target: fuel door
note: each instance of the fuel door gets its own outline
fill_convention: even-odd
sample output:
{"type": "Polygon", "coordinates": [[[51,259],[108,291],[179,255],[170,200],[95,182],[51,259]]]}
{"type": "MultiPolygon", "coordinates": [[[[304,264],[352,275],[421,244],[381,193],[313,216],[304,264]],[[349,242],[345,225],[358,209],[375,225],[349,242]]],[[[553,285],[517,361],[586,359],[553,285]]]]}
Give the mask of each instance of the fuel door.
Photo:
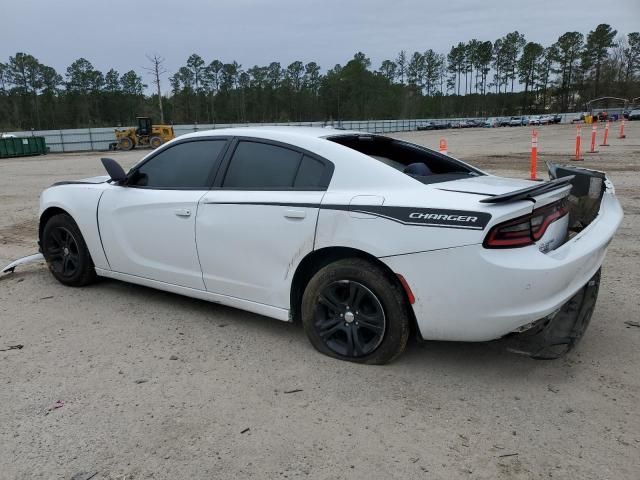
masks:
{"type": "Polygon", "coordinates": [[[361,195],[351,198],[349,205],[349,213],[352,218],[365,219],[374,219],[378,218],[377,216],[370,214],[364,212],[368,206],[378,207],[383,205],[385,199],[381,196],[369,195],[361,195]]]}

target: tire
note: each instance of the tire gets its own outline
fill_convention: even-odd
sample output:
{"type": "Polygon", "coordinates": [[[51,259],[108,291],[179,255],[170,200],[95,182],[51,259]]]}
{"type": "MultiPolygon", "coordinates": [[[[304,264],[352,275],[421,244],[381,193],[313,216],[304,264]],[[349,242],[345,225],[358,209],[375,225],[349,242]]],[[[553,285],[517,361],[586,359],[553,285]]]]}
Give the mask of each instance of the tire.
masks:
{"type": "Polygon", "coordinates": [[[83,237],[75,221],[68,214],[59,214],[50,218],[44,226],[41,242],[43,255],[52,274],[60,283],[69,286],[78,287],[87,285],[94,282],[97,278],[94,265],[83,237]]]}
{"type": "Polygon", "coordinates": [[[153,136],[152,138],[151,136],[149,143],[152,149],[156,149],[157,148],[163,144],[163,141],[161,137],[157,136],[153,136]]]}
{"type": "Polygon", "coordinates": [[[381,268],[364,259],[353,258],[336,261],[322,268],[311,279],[305,289],[302,300],[302,322],[306,333],[312,345],[319,351],[333,358],[367,364],[385,364],[397,358],[405,349],[410,331],[409,313],[403,290],[381,268]]]}
{"type": "Polygon", "coordinates": [[[129,151],[127,150],[132,150],[134,146],[133,141],[128,137],[123,137],[119,139],[118,144],[118,149],[120,150],[129,151]]]}

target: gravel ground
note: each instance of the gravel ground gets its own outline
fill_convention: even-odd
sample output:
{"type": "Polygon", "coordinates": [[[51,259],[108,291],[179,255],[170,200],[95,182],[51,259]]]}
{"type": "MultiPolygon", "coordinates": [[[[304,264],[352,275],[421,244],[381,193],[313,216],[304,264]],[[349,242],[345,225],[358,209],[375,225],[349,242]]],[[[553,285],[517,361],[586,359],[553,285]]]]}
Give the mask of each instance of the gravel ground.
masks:
{"type": "MultiPolygon", "coordinates": [[[[333,360],[314,352],[300,327],[213,304],[114,281],[104,281],[84,289],[64,288],[49,275],[43,264],[32,265],[0,278],[0,350],[21,343],[25,348],[0,351],[0,479],[70,479],[79,472],[97,473],[94,479],[309,478],[336,479],[342,478],[605,479],[637,479],[640,466],[640,329],[624,323],[639,320],[640,122],[631,122],[624,141],[612,132],[610,144],[581,164],[607,171],[615,184],[626,216],[606,258],[599,299],[590,329],[577,349],[562,360],[542,362],[507,353],[500,342],[473,344],[439,342],[413,343],[399,360],[385,367],[362,366],[333,360]]],[[[37,199],[40,191],[55,181],[102,174],[98,153],[0,160],[0,265],[36,251],[37,199]]],[[[527,176],[530,132],[526,127],[398,134],[404,138],[433,147],[446,135],[451,153],[493,173],[519,177],[527,176]]],[[[538,129],[541,160],[569,161],[576,133],[572,126],[549,126],[538,129]]],[[[110,154],[130,167],[144,152],[110,154]]]]}

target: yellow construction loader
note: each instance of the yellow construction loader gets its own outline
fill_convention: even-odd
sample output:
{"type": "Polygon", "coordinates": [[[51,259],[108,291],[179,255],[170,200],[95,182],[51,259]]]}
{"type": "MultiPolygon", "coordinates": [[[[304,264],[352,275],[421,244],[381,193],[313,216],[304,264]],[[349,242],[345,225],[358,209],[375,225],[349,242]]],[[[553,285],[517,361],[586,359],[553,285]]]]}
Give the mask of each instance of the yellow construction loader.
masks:
{"type": "Polygon", "coordinates": [[[116,143],[111,146],[119,150],[130,150],[136,147],[150,147],[154,149],[175,137],[173,126],[169,125],[152,125],[152,120],[148,117],[137,117],[138,124],[137,128],[117,129],[115,131],[116,143]]]}

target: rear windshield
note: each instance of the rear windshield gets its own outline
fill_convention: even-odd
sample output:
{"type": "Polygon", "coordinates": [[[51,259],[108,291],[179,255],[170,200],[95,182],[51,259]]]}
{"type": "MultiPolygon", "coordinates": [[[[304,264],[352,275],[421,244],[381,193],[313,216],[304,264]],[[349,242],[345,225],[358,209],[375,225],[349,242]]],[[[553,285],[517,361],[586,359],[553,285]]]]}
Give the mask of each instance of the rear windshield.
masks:
{"type": "Polygon", "coordinates": [[[466,177],[484,175],[483,173],[459,161],[424,147],[399,140],[381,136],[371,135],[342,135],[329,137],[326,139],[355,150],[406,174],[423,183],[428,184],[448,181],[466,177]]]}

